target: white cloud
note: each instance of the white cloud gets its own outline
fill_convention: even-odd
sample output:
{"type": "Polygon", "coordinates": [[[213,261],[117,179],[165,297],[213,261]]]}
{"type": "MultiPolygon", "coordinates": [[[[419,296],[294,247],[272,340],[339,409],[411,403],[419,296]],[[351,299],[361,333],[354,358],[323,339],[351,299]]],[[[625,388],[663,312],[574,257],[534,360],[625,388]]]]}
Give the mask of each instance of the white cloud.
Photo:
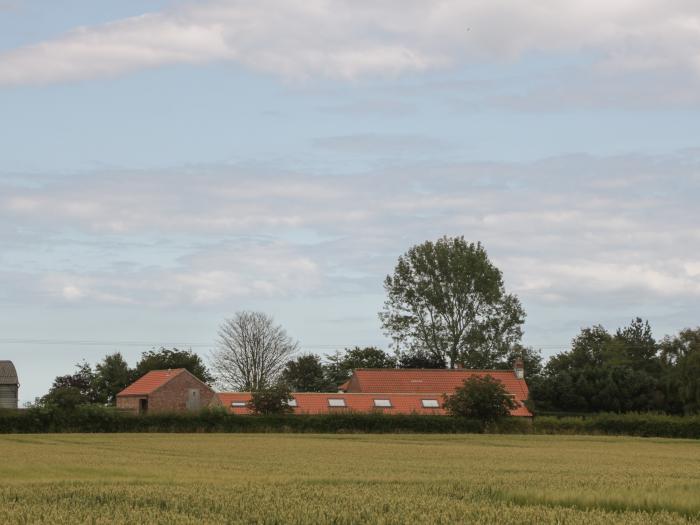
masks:
{"type": "Polygon", "coordinates": [[[142,266],[130,271],[81,271],[47,272],[34,287],[34,293],[73,303],[81,302],[119,305],[147,305],[163,307],[182,305],[207,306],[238,299],[253,298],[279,298],[300,293],[312,293],[319,288],[322,280],[317,264],[292,246],[279,243],[243,241],[227,245],[218,244],[215,248],[202,249],[190,256],[181,259],[175,268],[156,268],[149,266],[142,266]]]}
{"type": "MultiPolygon", "coordinates": [[[[480,163],[388,167],[376,172],[343,176],[290,173],[262,173],[250,168],[225,167],[145,172],[117,172],[35,180],[33,187],[0,183],[0,224],[13,226],[0,229],[0,269],[30,275],[23,283],[39,282],[55,301],[209,305],[244,298],[316,294],[381,293],[381,281],[409,245],[446,234],[481,240],[504,273],[508,286],[530,303],[598,305],[603,295],[606,303],[657,299],[664,304],[689,304],[700,300],[700,231],[697,227],[696,201],[700,190],[698,150],[662,157],[635,155],[605,158],[578,156],[560,157],[527,164],[480,163]]],[[[21,287],[12,287],[8,276],[6,294],[22,299],[21,287]]]]}
{"type": "Polygon", "coordinates": [[[0,54],[0,84],[8,85],[59,82],[121,74],[130,71],[177,63],[198,64],[221,60],[236,62],[255,69],[290,78],[320,77],[355,78],[365,75],[386,75],[444,67],[471,61],[513,61],[529,54],[585,54],[602,73],[624,70],[700,72],[700,4],[691,0],[627,0],[623,1],[545,0],[537,2],[440,0],[429,2],[414,0],[386,0],[372,3],[343,0],[261,0],[254,2],[234,0],[184,4],[174,8],[101,25],[78,28],[61,37],[0,54]]]}

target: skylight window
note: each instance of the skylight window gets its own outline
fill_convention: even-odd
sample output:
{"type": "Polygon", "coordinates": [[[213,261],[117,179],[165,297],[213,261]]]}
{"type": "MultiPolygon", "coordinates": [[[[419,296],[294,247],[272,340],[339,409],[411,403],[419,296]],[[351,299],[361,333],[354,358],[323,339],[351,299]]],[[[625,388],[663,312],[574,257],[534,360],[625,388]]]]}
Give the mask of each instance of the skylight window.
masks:
{"type": "Polygon", "coordinates": [[[388,399],[374,399],[374,406],[380,408],[391,408],[392,406],[391,401],[388,399]]]}
{"type": "Polygon", "coordinates": [[[288,400],[287,401],[287,405],[290,407],[297,407],[297,400],[293,398],[288,400]]]}
{"type": "Polygon", "coordinates": [[[329,397],[328,402],[329,407],[346,407],[345,399],[339,398],[330,398],[329,397]]]}
{"type": "Polygon", "coordinates": [[[231,403],[231,407],[246,407],[247,405],[247,403],[243,401],[234,401],[231,403]]]}
{"type": "Polygon", "coordinates": [[[435,399],[422,399],[422,406],[425,408],[439,408],[439,404],[437,400],[435,399]]]}

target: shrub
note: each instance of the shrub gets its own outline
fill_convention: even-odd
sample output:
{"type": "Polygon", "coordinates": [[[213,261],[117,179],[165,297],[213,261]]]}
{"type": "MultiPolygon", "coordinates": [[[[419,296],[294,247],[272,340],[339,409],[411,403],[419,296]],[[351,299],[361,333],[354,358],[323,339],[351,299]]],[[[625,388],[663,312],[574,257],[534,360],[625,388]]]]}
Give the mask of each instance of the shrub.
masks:
{"type": "Polygon", "coordinates": [[[252,412],[256,414],[282,414],[291,412],[292,408],[289,406],[288,402],[291,397],[291,393],[288,387],[284,384],[279,384],[253,392],[248,405],[252,412]]]}
{"type": "Polygon", "coordinates": [[[488,375],[481,377],[471,377],[465,381],[463,386],[455,390],[454,395],[444,395],[444,407],[451,415],[478,419],[484,423],[493,422],[509,416],[510,411],[518,407],[517,403],[512,399],[501,382],[488,375]]]}

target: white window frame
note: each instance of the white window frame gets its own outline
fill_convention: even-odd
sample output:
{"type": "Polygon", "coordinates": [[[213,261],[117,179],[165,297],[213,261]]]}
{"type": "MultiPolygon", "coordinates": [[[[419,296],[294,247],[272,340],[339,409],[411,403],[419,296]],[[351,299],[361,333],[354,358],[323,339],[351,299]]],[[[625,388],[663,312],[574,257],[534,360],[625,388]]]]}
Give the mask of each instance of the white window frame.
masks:
{"type": "Polygon", "coordinates": [[[421,399],[422,407],[425,408],[430,408],[434,409],[439,408],[439,401],[436,399],[421,399]]]}
{"type": "Polygon", "coordinates": [[[374,407],[377,408],[392,408],[392,403],[390,399],[382,398],[378,399],[373,399],[374,407]]]}
{"type": "Polygon", "coordinates": [[[328,398],[328,406],[334,408],[344,408],[347,406],[344,398],[328,398]]]}

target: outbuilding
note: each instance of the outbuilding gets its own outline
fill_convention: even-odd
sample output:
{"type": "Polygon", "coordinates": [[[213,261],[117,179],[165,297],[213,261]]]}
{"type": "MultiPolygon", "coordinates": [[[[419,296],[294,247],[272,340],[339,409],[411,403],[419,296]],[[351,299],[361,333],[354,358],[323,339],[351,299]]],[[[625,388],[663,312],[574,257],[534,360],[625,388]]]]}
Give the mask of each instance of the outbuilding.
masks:
{"type": "Polygon", "coordinates": [[[150,371],[116,395],[117,408],[140,414],[151,412],[174,412],[197,411],[210,404],[215,395],[214,391],[206,384],[185,369],[172,369],[150,371]]]}
{"type": "Polygon", "coordinates": [[[8,360],[0,360],[0,409],[18,409],[18,395],[19,383],[17,373],[13,363],[8,360]]]}

